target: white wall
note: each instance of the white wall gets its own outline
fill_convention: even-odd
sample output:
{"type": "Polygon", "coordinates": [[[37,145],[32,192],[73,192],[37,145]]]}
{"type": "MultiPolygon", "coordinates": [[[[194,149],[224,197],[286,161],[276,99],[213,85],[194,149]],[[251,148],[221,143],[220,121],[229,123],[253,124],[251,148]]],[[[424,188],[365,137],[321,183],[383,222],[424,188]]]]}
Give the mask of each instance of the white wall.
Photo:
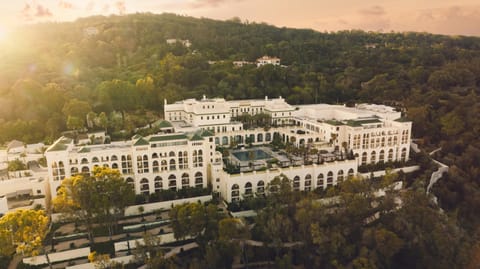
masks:
{"type": "Polygon", "coordinates": [[[174,206],[177,205],[185,203],[195,203],[199,201],[202,203],[209,201],[213,198],[210,194],[205,196],[194,197],[192,198],[180,199],[168,201],[138,205],[127,207],[125,211],[125,216],[129,216],[140,215],[140,213],[138,209],[139,207],[143,207],[144,209],[144,213],[148,213],[153,212],[156,210],[168,210],[174,206]]]}
{"type": "MultiPolygon", "coordinates": [[[[90,247],[85,247],[87,248],[82,248],[78,249],[63,251],[61,252],[49,253],[49,258],[52,263],[70,260],[89,256],[90,251],[90,247]]],[[[39,255],[41,256],[36,256],[23,259],[23,263],[33,265],[38,265],[47,264],[47,261],[45,255],[39,255]]]]}
{"type": "Polygon", "coordinates": [[[214,170],[212,175],[214,179],[219,178],[221,182],[213,186],[217,185],[221,188],[215,190],[220,192],[222,197],[228,202],[232,202],[231,190],[233,185],[235,184],[239,185],[240,199],[245,192],[245,184],[248,182],[252,183],[252,190],[255,194],[258,182],[262,181],[265,183],[264,187],[266,188],[269,182],[277,176],[283,174],[293,181],[296,176],[300,176],[300,190],[305,190],[305,178],[309,173],[311,176],[311,190],[317,189],[317,178],[319,174],[323,174],[324,186],[325,188],[327,184],[326,182],[328,171],[333,172],[333,185],[337,185],[337,177],[338,171],[343,170],[344,180],[347,180],[348,170],[353,169],[353,175],[357,173],[357,160],[346,160],[344,161],[326,162],[320,165],[315,164],[306,166],[302,166],[272,169],[264,171],[256,171],[245,173],[233,174],[229,174],[221,170],[214,170]]]}
{"type": "Polygon", "coordinates": [[[1,197],[0,198],[0,214],[4,214],[8,212],[8,208],[7,197],[5,196],[1,197]]]}

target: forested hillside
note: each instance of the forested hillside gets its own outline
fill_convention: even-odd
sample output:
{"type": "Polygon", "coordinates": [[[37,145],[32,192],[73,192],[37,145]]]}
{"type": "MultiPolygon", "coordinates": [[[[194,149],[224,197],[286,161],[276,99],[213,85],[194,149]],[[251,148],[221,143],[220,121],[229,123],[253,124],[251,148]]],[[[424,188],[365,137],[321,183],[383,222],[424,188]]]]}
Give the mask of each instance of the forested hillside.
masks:
{"type": "Polygon", "coordinates": [[[90,17],[70,23],[56,23],[31,25],[11,34],[10,40],[0,44],[0,142],[18,139],[25,142],[52,141],[64,130],[105,129],[112,134],[131,134],[135,127],[144,125],[160,116],[165,98],[170,102],[187,98],[199,98],[203,95],[232,99],[257,98],[283,96],[292,104],[322,102],[331,103],[356,102],[384,103],[406,107],[406,116],[414,122],[413,137],[422,139],[425,148],[443,147],[438,158],[452,167],[449,175],[436,186],[435,191],[439,196],[441,206],[455,214],[455,218],[471,233],[479,233],[480,213],[480,104],[478,98],[480,91],[480,38],[443,36],[424,33],[370,33],[359,31],[348,31],[333,33],[321,33],[310,30],[279,28],[259,23],[243,23],[236,18],[225,22],[172,15],[135,14],[126,16],[90,17]],[[253,65],[235,68],[231,61],[240,60],[252,61],[264,55],[278,56],[285,67],[269,65],[259,68],[253,65]],[[165,39],[188,39],[192,44],[189,48],[178,43],[169,46],[165,39]]]}

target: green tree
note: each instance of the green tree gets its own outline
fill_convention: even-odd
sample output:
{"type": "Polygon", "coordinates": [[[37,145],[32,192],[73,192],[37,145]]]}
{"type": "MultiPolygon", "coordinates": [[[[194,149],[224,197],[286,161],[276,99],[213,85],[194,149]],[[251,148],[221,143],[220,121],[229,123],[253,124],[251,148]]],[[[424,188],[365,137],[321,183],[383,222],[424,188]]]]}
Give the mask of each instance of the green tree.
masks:
{"type": "Polygon", "coordinates": [[[75,116],[68,116],[66,125],[68,129],[77,131],[82,130],[85,126],[85,121],[75,116]]]}
{"type": "Polygon", "coordinates": [[[463,120],[458,116],[456,112],[453,111],[449,113],[440,118],[440,122],[442,127],[442,132],[449,136],[454,136],[464,131],[465,123],[465,121],[463,120]]]}
{"type": "Polygon", "coordinates": [[[48,233],[49,227],[49,221],[43,210],[26,210],[21,209],[8,213],[0,218],[0,237],[2,243],[0,245],[0,253],[4,255],[9,255],[15,250],[18,254],[35,256],[39,255],[40,251],[43,251],[50,268],[52,267],[48,254],[43,247],[42,243],[48,233]]]}
{"type": "Polygon", "coordinates": [[[12,161],[9,161],[8,164],[8,171],[17,171],[26,170],[27,168],[27,167],[24,162],[23,163],[20,159],[16,159],[12,161]]]}
{"type": "Polygon", "coordinates": [[[65,218],[74,221],[83,222],[86,226],[89,233],[89,238],[92,245],[94,242],[93,228],[95,223],[100,220],[107,225],[111,236],[113,227],[118,219],[123,213],[126,206],[132,204],[134,199],[134,193],[130,186],[121,177],[119,171],[105,167],[96,167],[93,172],[93,176],[85,175],[79,175],[64,179],[53,202],[54,208],[57,212],[63,213],[65,218]]]}
{"type": "Polygon", "coordinates": [[[82,101],[74,98],[65,103],[65,104],[62,110],[62,111],[66,117],[73,116],[71,117],[76,117],[80,119],[85,120],[89,112],[91,112],[91,107],[89,103],[85,101],[82,101]]]}
{"type": "Polygon", "coordinates": [[[180,239],[184,239],[188,236],[197,237],[204,229],[206,225],[206,215],[205,208],[202,204],[196,203],[188,203],[184,204],[175,206],[170,210],[169,215],[172,221],[171,223],[175,238],[180,239]]]}
{"type": "Polygon", "coordinates": [[[164,253],[161,248],[161,241],[159,237],[146,233],[143,237],[143,243],[136,242],[136,248],[134,252],[135,258],[139,261],[146,264],[148,268],[155,268],[164,269],[175,268],[174,258],[165,258],[164,253]]]}
{"type": "Polygon", "coordinates": [[[101,112],[97,117],[95,120],[95,125],[101,128],[106,132],[107,131],[108,123],[108,118],[105,112],[101,112]]]}

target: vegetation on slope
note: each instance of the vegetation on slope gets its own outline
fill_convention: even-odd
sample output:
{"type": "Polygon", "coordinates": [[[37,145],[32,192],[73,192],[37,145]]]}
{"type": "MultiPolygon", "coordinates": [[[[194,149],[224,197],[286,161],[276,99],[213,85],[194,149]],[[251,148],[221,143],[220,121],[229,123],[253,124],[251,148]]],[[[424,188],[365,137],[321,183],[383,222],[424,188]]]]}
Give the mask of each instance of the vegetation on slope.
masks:
{"type": "Polygon", "coordinates": [[[128,137],[136,127],[145,125],[161,114],[164,98],[171,102],[191,97],[199,98],[203,94],[231,99],[256,98],[283,96],[292,104],[319,102],[366,102],[391,104],[406,108],[406,116],[414,122],[413,136],[420,139],[427,148],[443,147],[436,157],[451,167],[447,176],[434,187],[440,203],[459,228],[466,229],[473,239],[478,238],[480,223],[480,143],[479,96],[480,90],[480,37],[452,37],[419,33],[391,33],[385,34],[350,31],[327,33],[273,27],[265,24],[245,23],[235,20],[223,22],[172,15],[135,14],[126,16],[92,17],[68,23],[31,25],[17,32],[0,50],[0,142],[18,139],[25,142],[52,141],[65,130],[99,129],[128,137]],[[253,60],[264,55],[279,56],[286,67],[265,66],[257,69],[254,65],[234,69],[231,60],[253,60]],[[168,38],[189,39],[193,45],[188,48],[180,44],[169,45],[165,42],[168,38]],[[89,35],[85,29],[97,29],[99,34],[89,35]],[[217,61],[214,65],[207,61],[217,61]]]}

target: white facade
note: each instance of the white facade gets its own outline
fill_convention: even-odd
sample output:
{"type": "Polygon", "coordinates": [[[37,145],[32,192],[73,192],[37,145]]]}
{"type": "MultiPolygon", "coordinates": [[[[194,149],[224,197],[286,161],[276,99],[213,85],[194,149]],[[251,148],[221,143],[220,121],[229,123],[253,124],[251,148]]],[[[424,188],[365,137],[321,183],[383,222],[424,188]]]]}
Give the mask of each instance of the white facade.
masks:
{"type": "Polygon", "coordinates": [[[165,119],[172,122],[183,122],[187,125],[203,129],[207,129],[217,133],[234,132],[244,129],[241,123],[232,121],[233,118],[246,114],[254,115],[262,113],[269,114],[272,118],[272,123],[276,125],[291,124],[290,120],[295,108],[290,105],[281,97],[269,100],[267,96],[264,100],[243,100],[227,101],[222,98],[207,99],[205,96],[201,100],[189,99],[170,104],[165,100],[164,111],[165,119]]]}
{"type": "Polygon", "coordinates": [[[275,57],[263,56],[264,57],[259,58],[256,60],[257,66],[258,67],[270,64],[271,65],[280,65],[280,58],[275,57]]]}
{"type": "MultiPolygon", "coordinates": [[[[216,146],[229,146],[233,142],[238,145],[246,145],[247,141],[254,145],[271,143],[274,137],[279,137],[282,142],[289,142],[297,146],[310,146],[330,152],[353,152],[357,159],[329,162],[319,165],[308,165],[285,168],[278,168],[261,172],[255,171],[247,173],[229,174],[224,171],[220,161],[212,165],[212,183],[214,190],[220,192],[223,198],[229,202],[240,199],[257,192],[255,188],[265,186],[276,176],[283,174],[290,178],[300,191],[329,186],[357,173],[357,166],[392,161],[407,161],[409,157],[411,122],[401,120],[401,113],[396,111],[391,107],[381,105],[361,104],[354,107],[321,104],[292,107],[282,99],[246,100],[226,101],[220,98],[210,99],[204,98],[199,101],[190,99],[172,104],[165,103],[165,118],[170,121],[182,122],[185,126],[210,130],[214,131],[214,141],[216,146]],[[252,115],[263,113],[271,114],[273,124],[281,127],[249,129],[243,129],[241,124],[231,120],[246,113],[252,115]]],[[[177,128],[182,128],[182,124],[177,124],[177,128]]]]}
{"type": "Polygon", "coordinates": [[[2,178],[0,181],[0,214],[4,214],[7,212],[16,208],[28,206],[33,207],[35,204],[28,202],[33,200],[36,196],[37,197],[35,201],[43,205],[45,204],[45,199],[47,195],[48,177],[47,169],[37,169],[37,171],[28,170],[12,172],[9,173],[9,178],[2,178]],[[16,201],[9,205],[8,199],[22,197],[21,201],[16,201]]]}
{"type": "Polygon", "coordinates": [[[318,188],[323,189],[333,186],[357,174],[357,164],[356,160],[346,160],[327,163],[319,165],[314,164],[310,165],[295,166],[291,166],[287,168],[278,168],[262,171],[256,171],[245,173],[233,174],[229,174],[217,167],[212,172],[212,178],[215,179],[213,183],[214,190],[218,191],[227,202],[237,201],[250,196],[261,195],[265,193],[268,185],[274,178],[283,174],[289,178],[292,182],[294,191],[311,191],[318,188]]]}
{"type": "Polygon", "coordinates": [[[50,180],[51,195],[54,197],[62,179],[81,173],[89,174],[97,166],[103,166],[118,169],[122,175],[132,186],[137,194],[142,193],[146,194],[153,193],[162,189],[178,189],[188,187],[207,187],[207,167],[213,160],[214,146],[213,139],[207,131],[193,134],[180,133],[157,135],[146,137],[136,136],[129,141],[123,142],[114,142],[110,144],[79,146],[75,145],[71,139],[62,137],[46,150],[46,155],[50,180]]]}
{"type": "Polygon", "coordinates": [[[313,105],[299,106],[299,110],[295,111],[294,116],[294,120],[297,125],[301,126],[310,131],[319,134],[319,141],[328,141],[337,147],[351,150],[360,157],[359,164],[366,164],[393,161],[405,161],[409,159],[410,138],[412,123],[408,121],[401,120],[401,113],[396,111],[391,107],[380,105],[372,105],[362,104],[355,107],[348,107],[337,105],[313,105]]]}
{"type": "Polygon", "coordinates": [[[364,104],[353,107],[347,107],[339,105],[309,105],[294,107],[285,102],[283,98],[256,100],[243,100],[227,101],[221,98],[208,99],[205,97],[201,100],[189,99],[171,104],[165,103],[165,119],[171,123],[162,122],[171,133],[154,135],[147,137],[136,136],[128,141],[97,145],[75,145],[71,139],[62,137],[47,149],[46,154],[51,195],[54,197],[62,179],[80,173],[91,173],[95,166],[107,166],[119,170],[124,178],[131,184],[137,194],[148,194],[164,189],[179,189],[187,187],[206,187],[210,181],[214,191],[219,193],[228,202],[234,201],[256,194],[261,194],[272,179],[283,174],[292,180],[294,189],[305,191],[332,186],[357,174],[358,165],[392,161],[407,161],[409,157],[411,122],[406,122],[401,119],[401,114],[390,107],[364,104]],[[316,164],[300,164],[294,160],[285,165],[281,162],[268,170],[230,174],[225,171],[221,153],[214,150],[216,146],[242,145],[251,144],[257,145],[270,143],[275,138],[299,147],[304,146],[328,152],[332,157],[316,164]],[[272,128],[244,129],[242,123],[234,121],[235,117],[246,114],[255,115],[260,113],[270,114],[272,121],[272,128]],[[353,159],[345,158],[344,152],[352,152],[357,156],[353,159]]]}

